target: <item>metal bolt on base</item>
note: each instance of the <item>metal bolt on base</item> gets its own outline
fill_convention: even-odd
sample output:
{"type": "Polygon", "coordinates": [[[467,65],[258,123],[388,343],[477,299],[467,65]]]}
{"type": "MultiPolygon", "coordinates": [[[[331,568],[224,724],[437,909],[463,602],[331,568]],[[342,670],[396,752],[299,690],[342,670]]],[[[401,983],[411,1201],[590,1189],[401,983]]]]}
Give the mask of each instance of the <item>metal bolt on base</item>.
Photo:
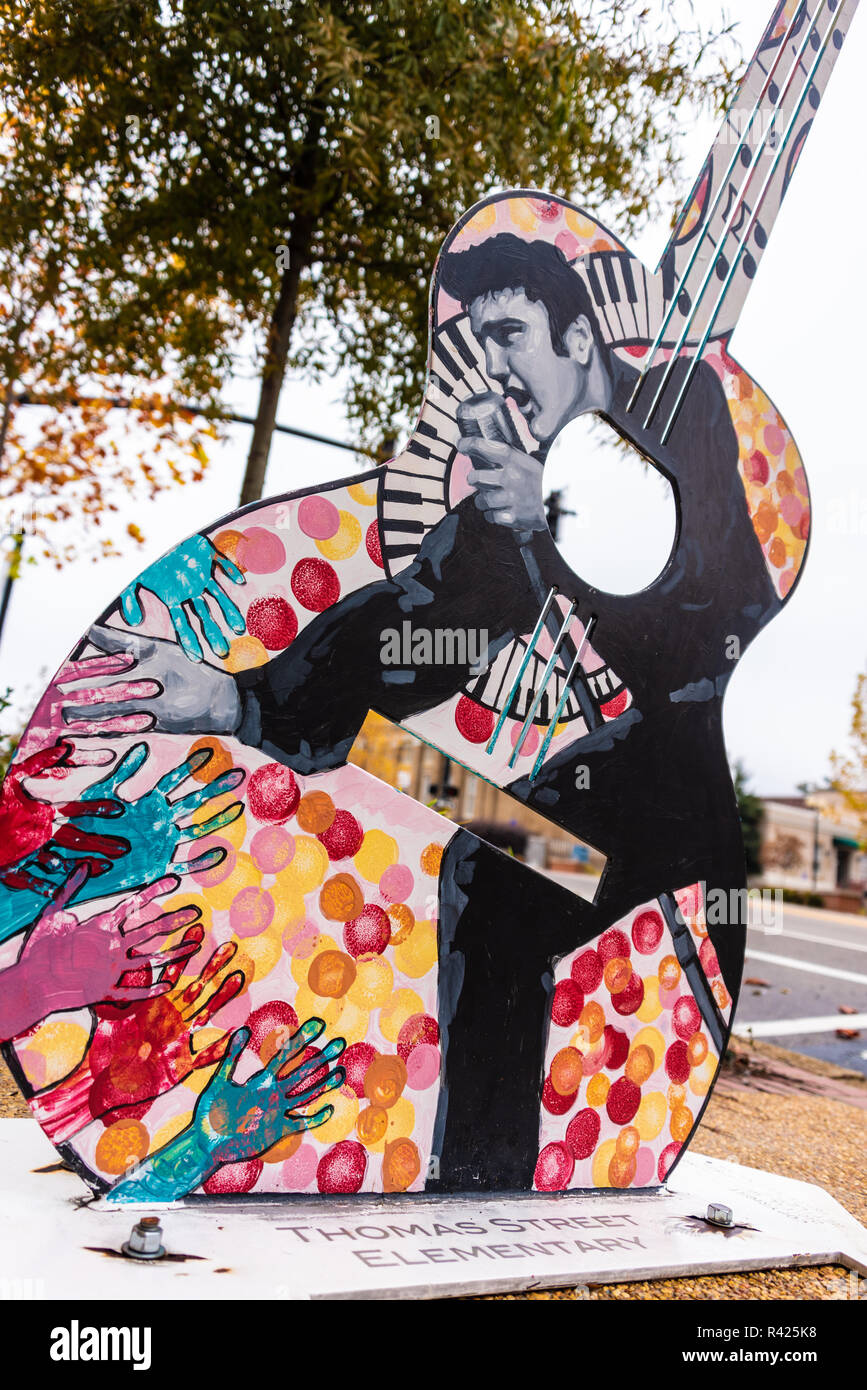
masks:
{"type": "Polygon", "coordinates": [[[165,1256],[166,1252],[161,1242],[162,1229],[157,1216],[143,1216],[133,1227],[128,1241],[122,1245],[122,1253],[132,1258],[144,1260],[154,1260],[165,1256]]]}
{"type": "Polygon", "coordinates": [[[724,1204],[716,1203],[710,1203],[707,1208],[706,1219],[709,1223],[723,1227],[730,1227],[733,1223],[733,1216],[732,1209],[724,1204]]]}

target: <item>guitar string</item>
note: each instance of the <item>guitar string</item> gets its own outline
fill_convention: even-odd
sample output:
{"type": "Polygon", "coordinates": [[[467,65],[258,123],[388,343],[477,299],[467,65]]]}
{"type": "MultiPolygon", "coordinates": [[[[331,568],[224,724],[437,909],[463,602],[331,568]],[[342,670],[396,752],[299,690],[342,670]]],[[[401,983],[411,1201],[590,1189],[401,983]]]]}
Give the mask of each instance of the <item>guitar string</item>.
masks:
{"type": "Polygon", "coordinates": [[[501,713],[485,751],[489,755],[493,753],[497,741],[523,677],[557,594],[556,586],[550,589],[516,675],[504,700],[501,713]]]}
{"type": "MultiPolygon", "coordinates": [[[[720,236],[696,295],[693,310],[686,319],[671,355],[666,365],[660,382],[644,422],[644,428],[649,428],[675,367],[678,358],[686,341],[706,292],[721,261],[723,247],[746,203],[746,196],[766,152],[773,147],[771,132],[775,129],[776,117],[782,109],[798,73],[802,57],[811,40],[815,27],[805,26],[806,33],[774,110],[774,115],[752,159],[749,173],[744,181],[720,236]]],[[[827,0],[823,0],[816,12],[816,22],[827,0]]]]}
{"type": "MultiPolygon", "coordinates": [[[[743,131],[733,154],[687,264],[679,280],[679,286],[683,288],[710,233],[711,222],[720,205],[729,180],[744,150],[749,148],[747,142],[755,120],[762,108],[762,103],[774,81],[778,65],[787,52],[789,41],[793,36],[802,15],[807,9],[807,0],[802,0],[793,17],[754,105],[746,127],[743,131]]],[[[647,373],[651,370],[667,329],[678,305],[679,293],[674,293],[645,363],[641,369],[633,391],[625,408],[626,413],[631,413],[647,373]]],[[[735,106],[726,114],[726,123],[730,124],[735,106]]],[[[756,156],[751,156],[751,168],[755,162],[756,156]]]]}
{"type": "Polygon", "coordinates": [[[555,668],[559,654],[567,635],[577,608],[577,601],[573,599],[564,618],[543,675],[539,690],[535,692],[508,762],[510,768],[514,766],[525,738],[548,682],[555,668]]]}
{"type": "Polygon", "coordinates": [[[588,621],[571,667],[568,673],[561,696],[550,722],[539,752],[530,775],[531,782],[535,779],[543,762],[569,696],[571,684],[597,623],[597,615],[593,614],[588,621]]]}
{"type": "Polygon", "coordinates": [[[845,0],[839,16],[835,16],[819,48],[808,79],[791,118],[761,192],[742,241],[739,245],[701,340],[690,362],[682,384],[661,438],[661,443],[666,443],[675,424],[685,396],[708,342],[742,256],[746,252],[750,237],[755,229],[765,200],[798,119],[805,100],[813,85],[814,78],[836,33],[840,32],[838,26],[846,7],[845,0]]]}

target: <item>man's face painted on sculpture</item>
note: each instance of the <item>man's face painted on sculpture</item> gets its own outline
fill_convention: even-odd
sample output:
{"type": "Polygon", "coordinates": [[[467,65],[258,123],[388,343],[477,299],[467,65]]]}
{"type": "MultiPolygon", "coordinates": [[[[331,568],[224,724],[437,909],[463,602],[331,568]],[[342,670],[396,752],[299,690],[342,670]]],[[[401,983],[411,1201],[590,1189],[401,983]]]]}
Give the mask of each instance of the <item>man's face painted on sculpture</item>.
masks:
{"type": "Polygon", "coordinates": [[[564,333],[565,353],[557,353],[552,342],[548,313],[543,302],[528,298],[522,289],[507,289],[478,297],[471,302],[468,310],[472,332],[485,351],[487,372],[516,403],[536,440],[543,444],[550,443],[567,422],[593,406],[588,399],[590,366],[595,347],[592,331],[587,317],[580,314],[564,333]]]}

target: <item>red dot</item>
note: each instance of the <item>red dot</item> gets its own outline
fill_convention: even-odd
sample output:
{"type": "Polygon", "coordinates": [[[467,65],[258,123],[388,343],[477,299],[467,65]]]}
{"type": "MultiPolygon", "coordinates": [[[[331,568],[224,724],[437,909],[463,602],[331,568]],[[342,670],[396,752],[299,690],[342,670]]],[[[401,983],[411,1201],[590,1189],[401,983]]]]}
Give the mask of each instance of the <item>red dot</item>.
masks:
{"type": "Polygon", "coordinates": [[[655,911],[647,911],[638,915],[633,924],[631,932],[632,940],[637,951],[642,954],[651,954],[658,946],[662,938],[664,930],[664,923],[659,913],[655,911]]]}
{"type": "Polygon", "coordinates": [[[285,822],[296,810],[301,795],[292,770],[280,764],[269,763],[253,772],[248,779],[246,787],[248,806],[255,819],[279,823],[285,822]]]}
{"type": "Polygon", "coordinates": [[[275,651],[284,649],[294,640],[298,630],[298,623],[294,611],[285,599],[277,595],[269,595],[256,600],[249,606],[246,617],[247,628],[251,635],[259,639],[268,650],[275,651]]]}
{"type": "Polygon", "coordinates": [[[326,849],[330,860],[334,861],[355,855],[360,848],[363,840],[364,832],[357,819],[349,811],[338,809],[329,828],[317,836],[319,840],[326,849]]]}
{"type": "Polygon", "coordinates": [[[345,924],[343,937],[346,948],[355,958],[368,953],[380,954],[389,943],[391,935],[391,921],[386,912],[377,904],[365,904],[361,913],[354,919],[345,924]]]}
{"type": "Polygon", "coordinates": [[[598,1142],[601,1125],[601,1118],[597,1111],[591,1108],[584,1108],[570,1122],[566,1131],[566,1143],[573,1157],[577,1160],[589,1157],[594,1151],[598,1142]]]}
{"type": "Polygon", "coordinates": [[[699,952],[699,959],[706,976],[710,979],[721,973],[716,951],[709,937],[702,942],[699,952]]]}
{"type": "Polygon", "coordinates": [[[750,480],[763,486],[767,484],[769,476],[769,465],[766,457],[760,450],[754,450],[747,461],[746,470],[750,480]]]}
{"type": "Polygon", "coordinates": [[[686,1042],[679,1040],[670,1045],[665,1055],[665,1070],[670,1080],[675,1084],[683,1084],[688,1080],[691,1069],[686,1042]]]}
{"type": "Polygon", "coordinates": [[[600,706],[600,711],[605,718],[612,719],[617,717],[624,712],[627,706],[629,698],[629,693],[626,688],[610,700],[600,706]]]}
{"type": "Polygon", "coordinates": [[[279,1027],[287,1030],[287,1037],[297,1031],[299,1025],[297,1015],[294,1009],[283,1001],[272,1001],[257,1008],[248,1017],[246,1025],[250,1032],[249,1047],[258,1052],[268,1035],[279,1027]]]}
{"type": "Polygon", "coordinates": [[[291,589],[299,603],[307,610],[317,612],[323,611],[335,603],[340,596],[340,584],[336,573],[332,566],[322,559],[309,557],[301,560],[296,564],[291,577],[291,589]]]}
{"type": "Polygon", "coordinates": [[[351,1045],[345,1050],[340,1059],[340,1065],[345,1070],[346,1076],[345,1085],[350,1087],[360,1099],[364,1098],[364,1077],[369,1067],[378,1055],[375,1048],[371,1044],[362,1042],[351,1045]]]}
{"type": "Polygon", "coordinates": [[[366,550],[370,559],[380,568],[384,568],[381,547],[381,543],[378,522],[374,520],[367,529],[365,539],[366,550]]]}
{"type": "Polygon", "coordinates": [[[615,1011],[622,1016],[627,1016],[633,1014],[640,1008],[644,998],[644,985],[640,975],[634,972],[624,990],[611,996],[611,1002],[615,1011]]]}
{"type": "Polygon", "coordinates": [[[681,1142],[673,1142],[664,1148],[659,1157],[657,1170],[659,1182],[664,1182],[670,1170],[682,1147],[681,1142]]]}
{"type": "Polygon", "coordinates": [[[209,1194],[245,1193],[253,1188],[263,1169],[263,1163],[259,1158],[237,1163],[227,1164],[220,1168],[203,1183],[203,1190],[209,1194]]]}
{"type": "Polygon", "coordinates": [[[620,1125],[628,1124],[636,1114],[641,1100],[641,1091],[637,1085],[624,1076],[620,1078],[610,1087],[606,1102],[606,1112],[613,1123],[620,1125]]]}
{"type": "Polygon", "coordinates": [[[317,1187],[321,1193],[349,1193],[358,1192],[363,1181],[367,1162],[366,1153],[363,1145],[355,1141],[345,1140],[335,1145],[324,1154],[317,1168],[317,1187]]]}
{"type": "Polygon", "coordinates": [[[624,1031],[616,1029],[611,1025],[606,1025],[604,1031],[603,1038],[605,1050],[605,1060],[603,1064],[606,1069],[613,1071],[619,1070],[626,1062],[629,1051],[629,1038],[624,1031]]]}
{"type": "Polygon", "coordinates": [[[631,950],[629,941],[625,933],[617,929],[611,929],[603,934],[597,948],[599,958],[603,965],[613,958],[629,959],[631,950]]]}
{"type": "Polygon", "coordinates": [[[555,988],[551,1012],[551,1016],[554,1023],[562,1027],[569,1027],[576,1023],[584,1006],[584,995],[571,979],[557,983],[555,988]]]}
{"type": "Polygon", "coordinates": [[[544,1106],[551,1114],[562,1115],[572,1108],[576,1099],[577,1091],[565,1096],[556,1091],[549,1077],[544,1083],[542,1100],[544,1106]]]}
{"type": "Polygon", "coordinates": [[[534,1178],[535,1187],[541,1191],[558,1191],[566,1189],[574,1171],[574,1160],[566,1145],[558,1141],[545,1146],[541,1152],[537,1161],[534,1178]]]}
{"type": "Polygon", "coordinates": [[[595,949],[587,949],[580,954],[573,963],[571,969],[571,976],[576,985],[586,994],[591,994],[597,989],[603,978],[603,965],[595,949]]]}
{"type": "Polygon", "coordinates": [[[679,1038],[688,1042],[691,1036],[701,1028],[702,1018],[700,1011],[694,1000],[688,996],[681,996],[675,1003],[672,1014],[674,1029],[679,1038]]]}
{"type": "Polygon", "coordinates": [[[479,744],[487,742],[490,738],[496,722],[493,711],[487,710],[465,695],[459,699],[455,712],[455,723],[461,735],[471,743],[479,744]]]}
{"type": "Polygon", "coordinates": [[[437,1045],[439,1041],[439,1029],[436,1020],[430,1016],[422,1014],[417,1014],[410,1017],[401,1028],[398,1036],[397,1047],[398,1054],[404,1061],[415,1047],[422,1044],[437,1045]]]}

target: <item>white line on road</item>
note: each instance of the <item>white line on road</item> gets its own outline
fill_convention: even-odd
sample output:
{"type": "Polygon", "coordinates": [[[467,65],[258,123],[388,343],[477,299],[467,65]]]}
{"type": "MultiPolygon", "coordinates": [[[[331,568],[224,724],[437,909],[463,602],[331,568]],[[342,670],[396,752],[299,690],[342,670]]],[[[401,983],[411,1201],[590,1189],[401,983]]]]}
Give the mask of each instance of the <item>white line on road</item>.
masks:
{"type": "Polygon", "coordinates": [[[844,949],[861,952],[867,952],[867,943],[854,943],[843,940],[783,929],[781,932],[770,931],[762,925],[750,923],[750,929],[767,935],[780,936],[787,939],[795,939],[832,948],[844,949]]]}
{"type": "Polygon", "coordinates": [[[867,985],[867,976],[831,967],[815,964],[791,957],[777,955],[747,948],[746,957],[763,963],[774,964],[786,968],[846,981],[850,983],[867,985]]]}
{"type": "Polygon", "coordinates": [[[852,1015],[831,1015],[808,1018],[743,1022],[737,1023],[733,1031],[737,1037],[767,1037],[826,1032],[833,1032],[841,1028],[857,1030],[867,1028],[867,1013],[852,1015]]]}

